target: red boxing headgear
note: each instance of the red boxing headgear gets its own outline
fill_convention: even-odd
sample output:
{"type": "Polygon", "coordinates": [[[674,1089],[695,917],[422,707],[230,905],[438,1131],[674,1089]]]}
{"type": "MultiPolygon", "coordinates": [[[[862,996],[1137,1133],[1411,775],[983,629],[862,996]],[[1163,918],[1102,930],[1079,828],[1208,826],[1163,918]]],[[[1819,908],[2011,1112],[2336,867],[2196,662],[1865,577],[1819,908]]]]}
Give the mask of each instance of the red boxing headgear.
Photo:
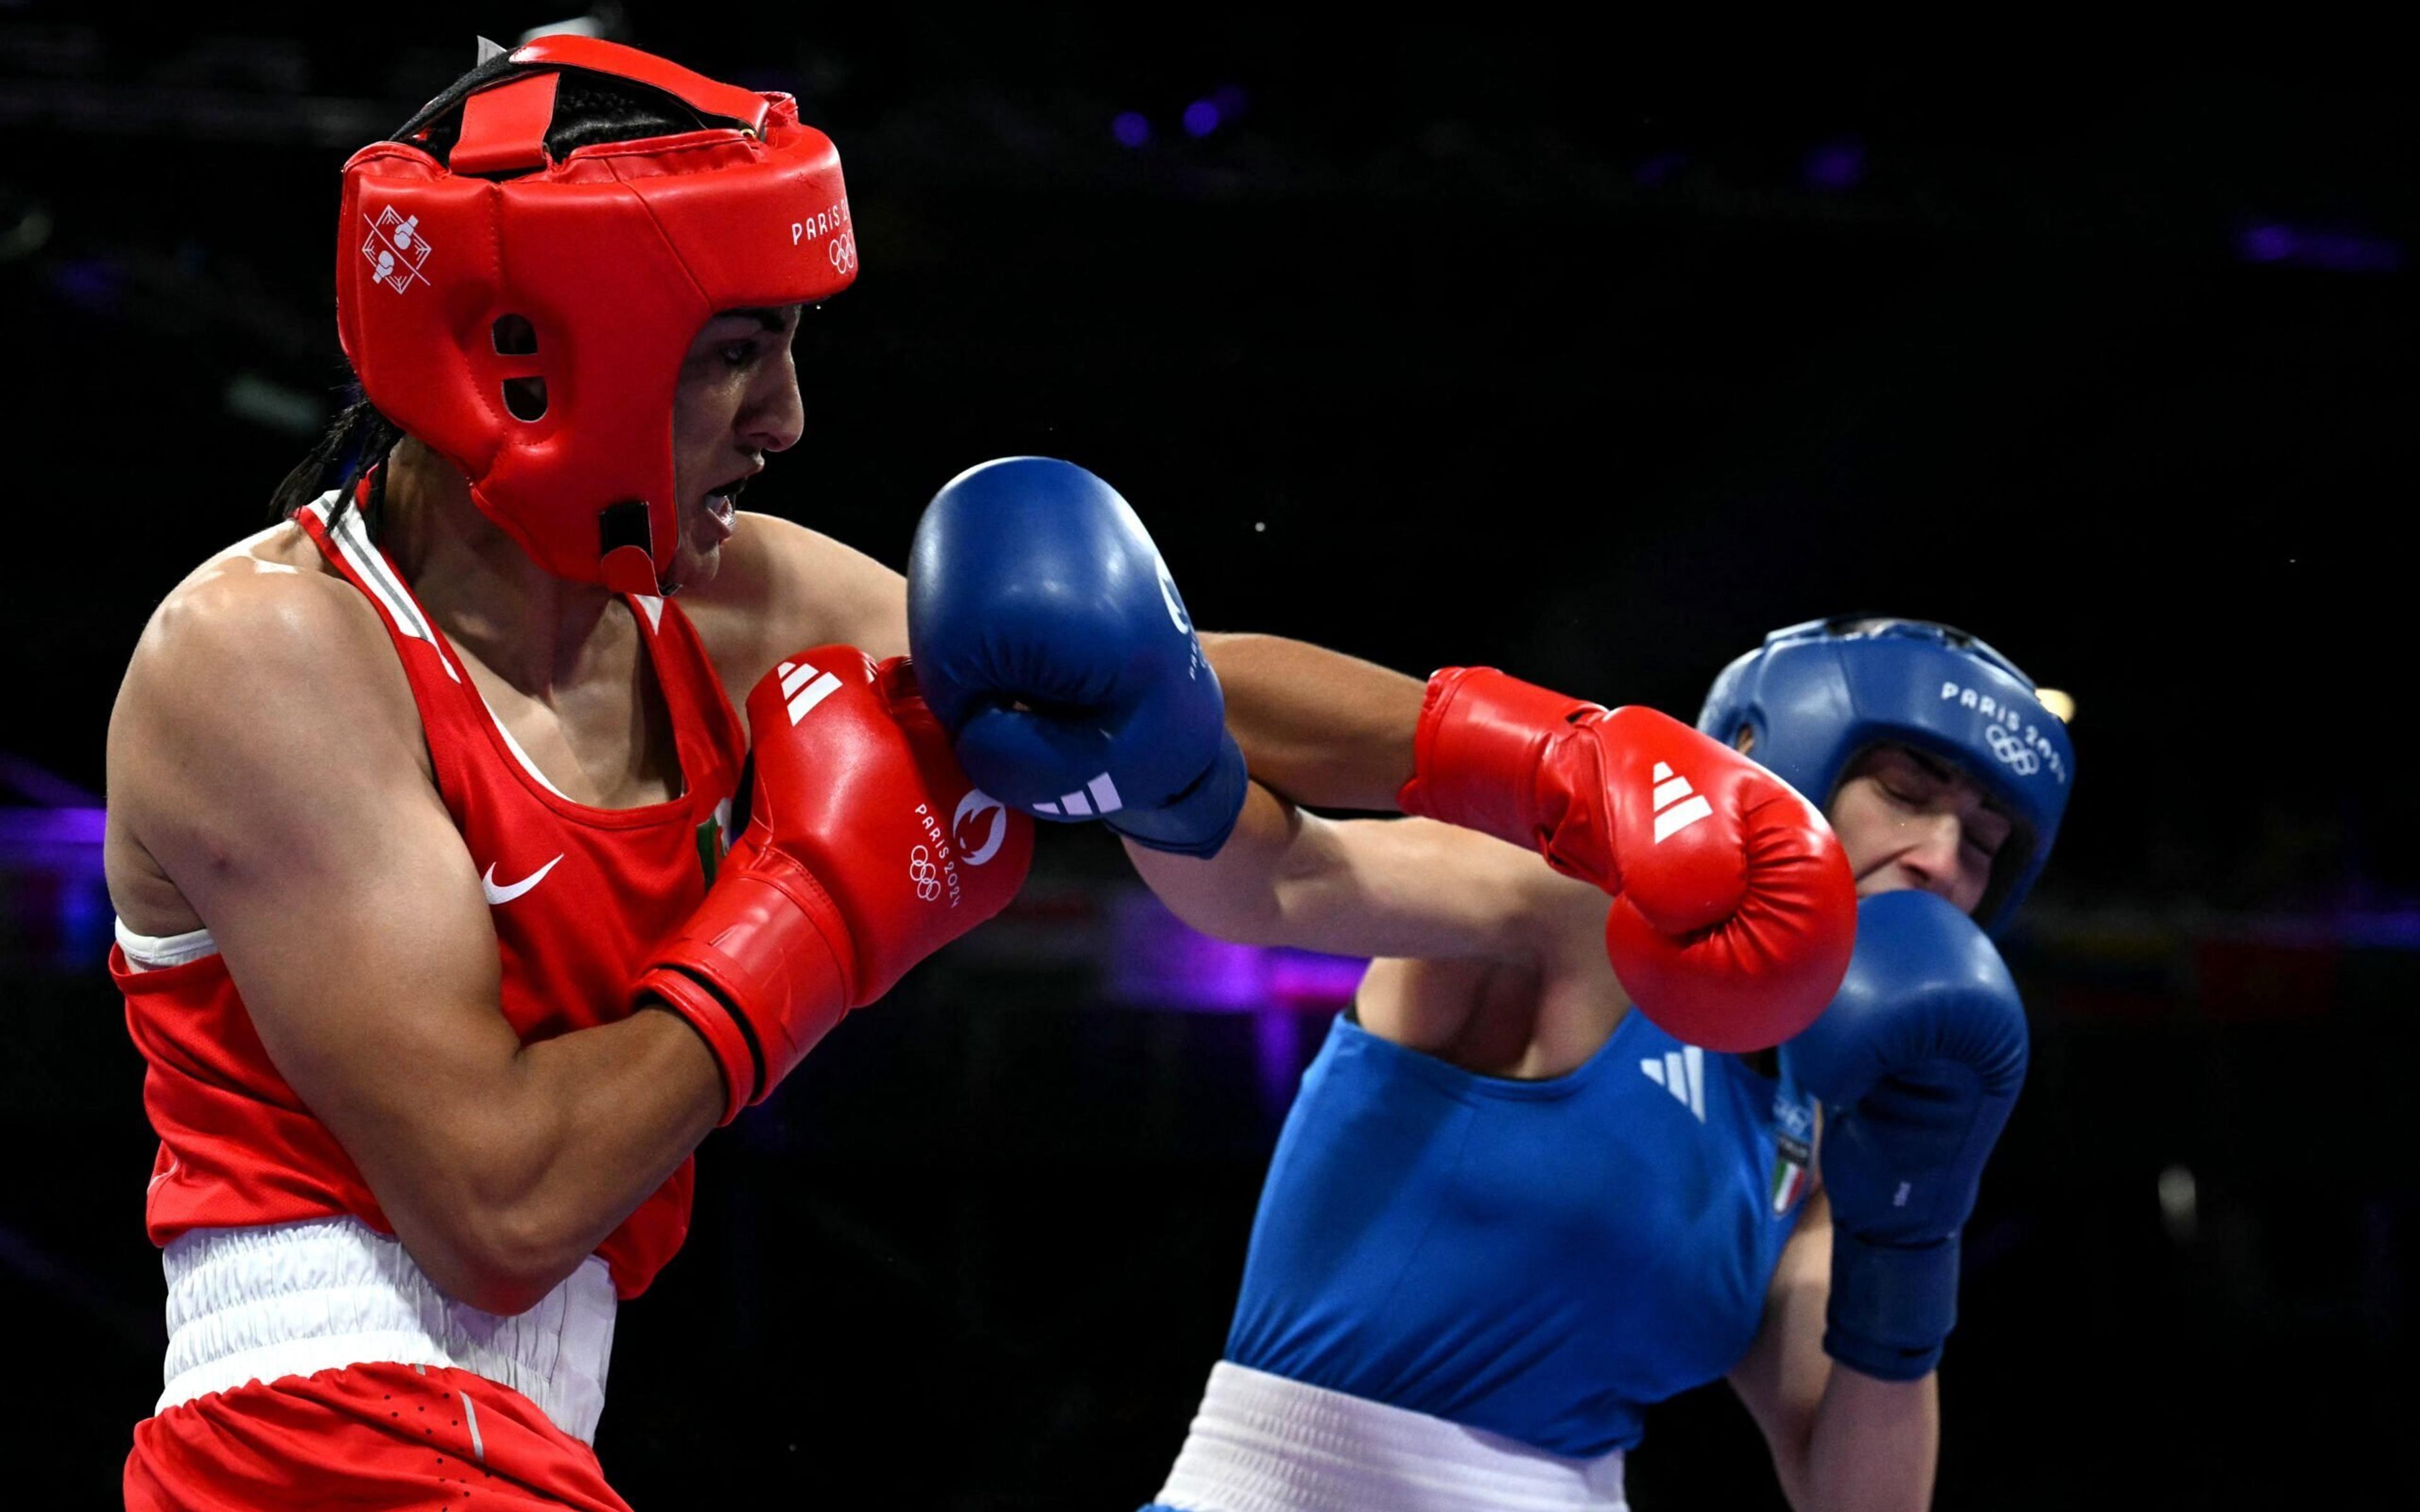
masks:
{"type": "Polygon", "coordinates": [[[633,48],[577,35],[535,39],[468,76],[397,135],[357,152],[344,166],[336,285],[340,340],[367,397],[383,414],[465,472],[474,502],[551,573],[627,593],[659,594],[677,544],[671,408],[682,360],[696,333],[720,311],[817,302],[845,287],[857,274],[856,246],[836,149],[824,134],[799,122],[794,98],[721,84],[633,48]],[[561,69],[603,73],[659,90],[727,127],[582,147],[551,162],[544,147],[561,69]],[[458,101],[461,131],[443,162],[412,140],[458,101]],[[515,413],[508,380],[543,378],[544,406],[527,419],[515,413]]]}

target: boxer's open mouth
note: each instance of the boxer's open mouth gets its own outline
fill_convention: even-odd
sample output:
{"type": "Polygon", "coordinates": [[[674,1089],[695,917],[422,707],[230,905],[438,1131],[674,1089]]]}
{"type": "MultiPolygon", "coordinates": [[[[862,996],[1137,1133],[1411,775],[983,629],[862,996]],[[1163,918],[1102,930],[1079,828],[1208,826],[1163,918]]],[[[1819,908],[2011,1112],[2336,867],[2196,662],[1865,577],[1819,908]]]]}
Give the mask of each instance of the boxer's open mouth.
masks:
{"type": "Polygon", "coordinates": [[[706,493],[704,501],[706,511],[726,536],[733,531],[737,500],[747,485],[752,472],[706,493]]]}

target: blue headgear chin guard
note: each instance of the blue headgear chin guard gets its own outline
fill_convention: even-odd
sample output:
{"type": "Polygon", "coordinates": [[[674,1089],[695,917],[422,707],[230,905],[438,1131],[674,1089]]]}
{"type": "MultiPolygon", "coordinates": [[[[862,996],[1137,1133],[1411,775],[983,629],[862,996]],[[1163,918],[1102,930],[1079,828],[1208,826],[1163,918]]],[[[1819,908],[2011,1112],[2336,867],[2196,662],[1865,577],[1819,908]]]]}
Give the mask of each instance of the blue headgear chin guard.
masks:
{"type": "Polygon", "coordinates": [[[2039,702],[2033,681],[1989,645],[1954,628],[1925,621],[1865,618],[1815,620],[1776,631],[1718,674],[1697,722],[1701,733],[1731,745],[1743,729],[1754,732],[1750,757],[1826,810],[1852,761],[1875,744],[1900,743],[1950,762],[2009,814],[2014,825],[1974,918],[1989,932],[2008,920],[2044,867],[2066,806],[2073,771],[2073,751],[2064,724],[2039,702]]]}

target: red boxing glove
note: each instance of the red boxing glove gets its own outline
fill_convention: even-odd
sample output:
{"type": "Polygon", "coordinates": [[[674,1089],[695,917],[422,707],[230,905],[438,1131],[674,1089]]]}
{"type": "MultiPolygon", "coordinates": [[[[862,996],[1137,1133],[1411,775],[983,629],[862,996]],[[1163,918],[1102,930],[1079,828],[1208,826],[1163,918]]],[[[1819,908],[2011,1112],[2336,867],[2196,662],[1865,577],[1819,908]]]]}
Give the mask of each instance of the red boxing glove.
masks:
{"type": "Polygon", "coordinates": [[[1855,886],[1839,842],[1812,803],[1745,756],[1651,708],[1603,709],[1485,669],[1448,669],[1432,677],[1416,736],[1416,772],[1398,795],[1403,809],[1537,848],[1552,866],[1616,895],[1606,931],[1608,957],[1640,1011],[1676,1038],[1718,1051],[1760,1050],[1795,1035],[1823,1011],[1838,989],[1854,942],[1855,886]]]}
{"type": "Polygon", "coordinates": [[[882,996],[910,966],[1007,906],[1032,861],[1032,822],[974,788],[954,761],[948,738],[923,702],[905,657],[877,664],[852,647],[823,645],[784,660],[756,685],[746,702],[752,741],[748,822],[698,909],[654,954],[633,988],[679,1014],[701,1034],[724,1072],[726,1124],[745,1106],[760,1101],[846,1012],[882,996]]]}

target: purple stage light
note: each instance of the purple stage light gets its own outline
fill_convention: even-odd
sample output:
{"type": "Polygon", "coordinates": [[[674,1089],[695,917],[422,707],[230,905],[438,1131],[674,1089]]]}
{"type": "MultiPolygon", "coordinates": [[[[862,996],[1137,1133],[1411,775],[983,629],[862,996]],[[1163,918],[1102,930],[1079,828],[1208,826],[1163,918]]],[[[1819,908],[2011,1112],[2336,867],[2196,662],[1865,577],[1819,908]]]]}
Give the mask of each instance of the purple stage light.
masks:
{"type": "Polygon", "coordinates": [[[100,807],[22,808],[0,807],[0,971],[27,969],[93,971],[107,951],[115,916],[108,897],[102,859],[105,813],[100,807]]]}
{"type": "Polygon", "coordinates": [[[1218,1011],[1256,1011],[1265,1006],[1268,995],[1264,988],[1263,952],[1256,947],[1218,940],[1179,927],[1182,933],[1167,936],[1161,947],[1162,990],[1170,1000],[1182,1006],[1218,1011]]]}
{"type": "Polygon", "coordinates": [[[1658,187],[1665,183],[1672,174],[1687,162],[1687,154],[1677,151],[1666,151],[1652,156],[1641,162],[1634,171],[1634,177],[1638,183],[1647,187],[1658,187]]]}
{"type": "Polygon", "coordinates": [[[102,845],[107,820],[98,796],[18,757],[0,751],[0,972],[23,968],[91,971],[107,950],[114,916],[106,889],[102,845]]]}
{"type": "Polygon", "coordinates": [[[1220,123],[1221,114],[1219,107],[1209,99],[1195,100],[1186,109],[1183,116],[1183,124],[1187,133],[1197,139],[1204,137],[1216,130],[1220,123]]]}
{"type": "Polygon", "coordinates": [[[1125,112],[1118,115],[1112,121],[1112,133],[1120,144],[1130,148],[1140,148],[1148,142],[1151,132],[1148,121],[1142,115],[1133,112],[1125,112]]]}
{"type": "Polygon", "coordinates": [[[2337,935],[2346,945],[2374,949],[2420,950],[2420,906],[2397,909],[2348,913],[2336,919],[2337,935]]]}
{"type": "Polygon", "coordinates": [[[1215,939],[1188,928],[1145,889],[1122,893],[1111,906],[1109,958],[1106,963],[1107,996],[1139,1006],[1213,1013],[1252,1012],[1282,1015],[1334,1012],[1349,1002],[1367,965],[1366,961],[1291,949],[1233,944],[1215,939]]]}
{"type": "Polygon", "coordinates": [[[1846,191],[1863,180],[1866,171],[1866,150],[1861,142],[1848,139],[1821,146],[1807,155],[1803,171],[1805,180],[1809,187],[1827,192],[1846,191]]]}
{"type": "Polygon", "coordinates": [[[53,287],[57,294],[85,310],[97,313],[114,313],[122,301],[123,270],[107,259],[87,257],[65,260],[56,265],[50,275],[53,287]]]}
{"type": "Polygon", "coordinates": [[[1336,1011],[1351,1001],[1369,964],[1365,960],[1299,951],[1272,951],[1267,972],[1269,991],[1276,999],[1296,1009],[1314,1011],[1336,1011]]]}
{"type": "Polygon", "coordinates": [[[2284,264],[2342,273],[2386,273],[2400,270],[2404,261],[2402,245],[2392,239],[2352,232],[2304,227],[2277,223],[2265,223],[2243,227],[2236,236],[2236,251],[2244,261],[2262,264],[2284,264]]]}
{"type": "Polygon", "coordinates": [[[2400,268],[2403,260],[2400,246],[2391,240],[2351,234],[2320,232],[2304,236],[2301,260],[2309,266],[2331,271],[2361,273],[2391,272],[2400,268]]]}
{"type": "Polygon", "coordinates": [[[1281,1119],[1292,1103],[1305,1066],[1296,1033],[1296,1018],[1281,1010],[1265,1010],[1254,1014],[1254,1047],[1258,1088],[1264,1105],[1274,1120],[1281,1119]]]}
{"type": "Polygon", "coordinates": [[[2277,262],[2291,256],[2297,241],[2291,228],[2274,224],[2248,227],[2238,236],[2239,254],[2248,262],[2277,262]]]}
{"type": "Polygon", "coordinates": [[[101,846],[105,833],[105,810],[98,807],[47,809],[0,809],[0,853],[9,853],[34,846],[101,846]]]}
{"type": "Polygon", "coordinates": [[[1256,948],[1219,941],[1189,929],[1146,890],[1121,893],[1112,905],[1106,975],[1109,996],[1122,1001],[1210,1012],[1249,1011],[1265,1005],[1256,948]]]}
{"type": "Polygon", "coordinates": [[[1242,114],[1249,99],[1244,90],[1234,85],[1223,85],[1213,90],[1208,98],[1220,113],[1222,120],[1232,121],[1242,114]]]}

